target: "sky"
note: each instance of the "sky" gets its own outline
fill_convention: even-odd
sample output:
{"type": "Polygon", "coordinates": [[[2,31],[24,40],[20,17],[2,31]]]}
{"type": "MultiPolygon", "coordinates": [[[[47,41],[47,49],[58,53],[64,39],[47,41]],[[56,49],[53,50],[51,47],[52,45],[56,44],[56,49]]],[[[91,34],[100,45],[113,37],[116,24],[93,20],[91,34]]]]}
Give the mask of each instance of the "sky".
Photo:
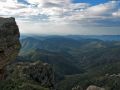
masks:
{"type": "Polygon", "coordinates": [[[34,34],[54,35],[120,35],[120,0],[0,0],[0,17],[15,17],[20,30],[21,34],[34,34]]]}

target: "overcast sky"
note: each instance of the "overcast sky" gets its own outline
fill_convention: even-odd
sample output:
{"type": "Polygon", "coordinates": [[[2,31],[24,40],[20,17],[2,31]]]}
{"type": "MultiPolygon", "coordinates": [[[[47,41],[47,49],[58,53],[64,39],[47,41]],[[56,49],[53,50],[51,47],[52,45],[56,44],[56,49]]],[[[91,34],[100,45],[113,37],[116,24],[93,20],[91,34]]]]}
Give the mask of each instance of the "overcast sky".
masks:
{"type": "Polygon", "coordinates": [[[59,35],[78,34],[82,35],[87,34],[91,35],[98,34],[102,35],[111,34],[120,34],[120,0],[75,0],[0,0],[0,16],[5,17],[15,17],[20,29],[21,34],[22,33],[33,34],[44,34],[59,35]]]}

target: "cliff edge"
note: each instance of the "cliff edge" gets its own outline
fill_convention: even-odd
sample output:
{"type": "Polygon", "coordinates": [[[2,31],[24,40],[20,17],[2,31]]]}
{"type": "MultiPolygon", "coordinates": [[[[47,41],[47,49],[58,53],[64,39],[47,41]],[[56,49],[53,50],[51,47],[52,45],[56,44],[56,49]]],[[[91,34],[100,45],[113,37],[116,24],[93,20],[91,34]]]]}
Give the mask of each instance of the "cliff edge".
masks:
{"type": "Polygon", "coordinates": [[[49,64],[38,62],[19,62],[16,60],[17,61],[13,63],[12,60],[13,62],[16,58],[18,54],[21,47],[19,39],[20,36],[19,29],[15,21],[15,18],[11,18],[13,17],[9,18],[0,18],[0,90],[55,90],[54,85],[54,73],[53,69],[49,64]]]}
{"type": "Polygon", "coordinates": [[[19,52],[21,46],[20,43],[19,39],[20,35],[18,27],[15,21],[15,18],[4,18],[0,17],[0,78],[2,78],[2,74],[3,76],[5,66],[11,62],[11,61],[15,60],[15,59],[19,52]]]}

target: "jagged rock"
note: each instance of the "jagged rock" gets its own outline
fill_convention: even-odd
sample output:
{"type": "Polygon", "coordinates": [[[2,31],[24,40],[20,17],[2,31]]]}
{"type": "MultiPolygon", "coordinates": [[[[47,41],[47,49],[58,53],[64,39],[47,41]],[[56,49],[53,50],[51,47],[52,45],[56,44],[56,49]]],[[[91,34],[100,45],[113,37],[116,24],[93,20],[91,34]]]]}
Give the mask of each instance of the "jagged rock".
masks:
{"type": "Polygon", "coordinates": [[[88,90],[106,90],[104,88],[98,87],[94,85],[90,85],[87,89],[88,90]]]}
{"type": "Polygon", "coordinates": [[[41,87],[43,88],[47,88],[44,90],[55,90],[54,74],[53,67],[52,69],[51,65],[44,63],[42,63],[38,61],[39,62],[31,62],[33,63],[27,62],[21,62],[7,66],[7,74],[8,78],[7,76],[6,80],[12,80],[17,82],[16,86],[14,86],[14,83],[12,87],[19,87],[20,90],[25,90],[23,89],[27,88],[31,87],[32,88],[28,90],[43,90],[45,89],[40,89],[41,87]]]}
{"type": "Polygon", "coordinates": [[[82,87],[78,85],[79,86],[77,86],[71,89],[74,90],[83,90],[83,88],[82,87]]]}
{"type": "Polygon", "coordinates": [[[54,72],[51,66],[48,64],[47,63],[35,62],[36,63],[31,63],[30,66],[29,66],[23,71],[27,74],[26,75],[30,76],[28,77],[30,78],[41,84],[41,86],[44,86],[49,88],[53,88],[54,86],[54,72]]]}
{"type": "Polygon", "coordinates": [[[18,27],[15,21],[15,18],[11,18],[13,17],[9,18],[0,18],[0,77],[2,78],[3,75],[2,75],[4,72],[4,67],[9,63],[14,60],[15,60],[15,59],[18,54],[20,47],[19,36],[20,36],[18,27]]]}

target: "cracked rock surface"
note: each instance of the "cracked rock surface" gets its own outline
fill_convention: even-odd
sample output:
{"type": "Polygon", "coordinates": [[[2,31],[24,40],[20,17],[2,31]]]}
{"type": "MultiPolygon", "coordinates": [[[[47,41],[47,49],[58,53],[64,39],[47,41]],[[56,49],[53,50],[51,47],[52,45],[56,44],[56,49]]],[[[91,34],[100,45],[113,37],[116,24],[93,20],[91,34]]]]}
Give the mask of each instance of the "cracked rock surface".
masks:
{"type": "MultiPolygon", "coordinates": [[[[16,23],[15,18],[4,18],[0,17],[0,74],[4,72],[4,70],[5,66],[11,62],[11,61],[15,60],[15,59],[19,52],[21,46],[20,43],[19,38],[20,36],[19,29],[16,23]]],[[[1,78],[1,74],[0,76],[1,78]]]]}

